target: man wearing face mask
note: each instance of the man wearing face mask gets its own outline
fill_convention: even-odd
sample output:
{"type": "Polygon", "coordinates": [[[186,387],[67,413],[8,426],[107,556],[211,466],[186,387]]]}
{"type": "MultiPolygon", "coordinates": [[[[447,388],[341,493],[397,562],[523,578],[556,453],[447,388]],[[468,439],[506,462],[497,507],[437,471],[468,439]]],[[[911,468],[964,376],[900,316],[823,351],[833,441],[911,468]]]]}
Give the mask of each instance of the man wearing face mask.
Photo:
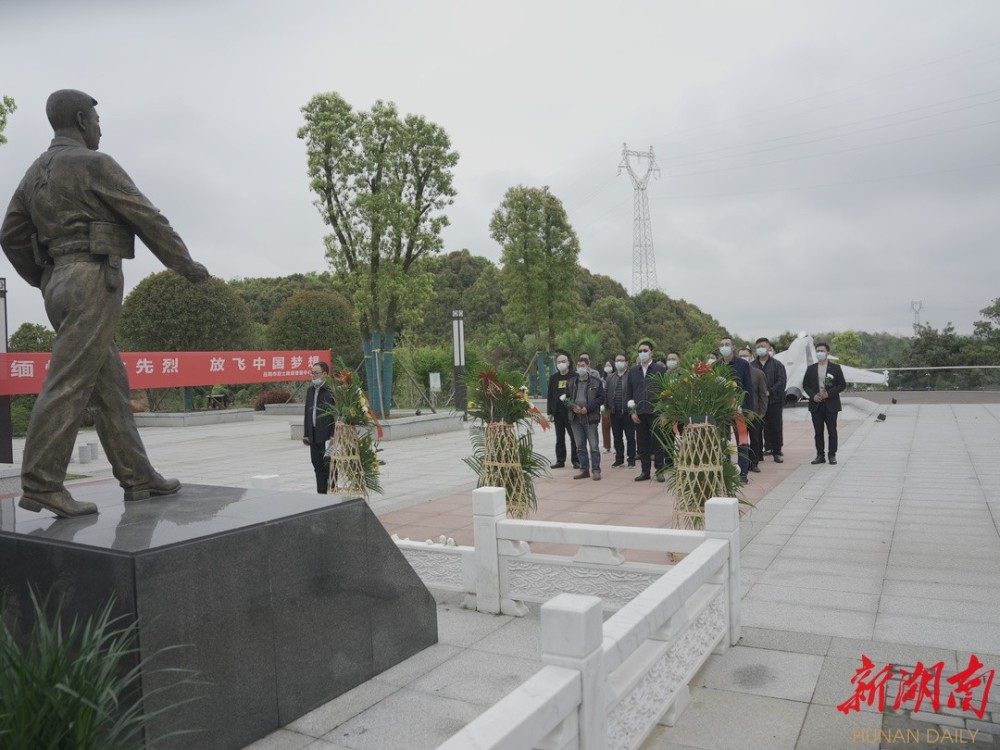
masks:
{"type": "Polygon", "coordinates": [[[654,386],[650,382],[649,377],[667,372],[663,366],[652,362],[653,343],[647,339],[640,342],[638,348],[638,364],[629,370],[626,380],[626,404],[630,401],[634,401],[634,412],[631,417],[636,429],[637,451],[641,466],[641,471],[634,481],[647,481],[651,479],[651,471],[654,467],[657,472],[657,481],[665,481],[660,471],[664,467],[665,460],[663,448],[653,435],[655,416],[655,410],[652,402],[654,386]]]}
{"type": "Polygon", "coordinates": [[[824,341],[815,345],[817,361],[807,367],[803,380],[803,390],[808,398],[809,408],[814,428],[815,442],[817,454],[811,464],[821,464],[826,462],[824,455],[824,425],[829,438],[829,463],[834,466],[837,462],[836,454],[838,449],[837,416],[842,408],[839,394],[847,387],[841,366],[828,360],[830,348],[824,341]]]}
{"type": "Polygon", "coordinates": [[[600,451],[598,439],[598,426],[600,421],[601,407],[605,401],[604,384],[598,374],[590,368],[589,361],[582,356],[578,358],[576,372],[570,376],[567,386],[567,395],[574,405],[569,408],[569,415],[577,450],[580,472],[572,478],[576,480],[591,478],[595,481],[601,480],[600,461],[600,451]]]}
{"type": "Polygon", "coordinates": [[[550,421],[554,424],[556,443],[555,449],[556,461],[550,468],[555,469],[564,467],[567,455],[566,436],[568,432],[570,443],[570,456],[573,468],[579,468],[576,443],[570,426],[567,408],[559,398],[565,395],[569,377],[569,355],[563,351],[558,351],[556,358],[556,370],[550,377],[548,386],[547,403],[547,409],[550,421]]]}
{"type": "Polygon", "coordinates": [[[755,352],[757,356],[751,366],[760,369],[765,375],[769,394],[767,407],[764,413],[764,441],[770,448],[776,463],[783,463],[783,411],[787,378],[784,365],[769,354],[771,348],[769,340],[764,336],[755,341],[755,352]]]}
{"type": "Polygon", "coordinates": [[[636,458],[635,427],[628,409],[625,395],[628,364],[627,356],[623,353],[615,354],[614,371],[607,376],[605,386],[606,395],[605,412],[610,418],[615,454],[614,468],[622,466],[627,458],[629,467],[634,467],[636,458]]]}
{"type": "Polygon", "coordinates": [[[329,373],[329,367],[326,362],[319,361],[312,366],[312,379],[306,395],[303,443],[310,447],[310,457],[316,476],[317,490],[318,494],[326,494],[329,486],[329,461],[325,454],[334,429],[334,418],[328,414],[324,413],[326,408],[333,403],[332,393],[326,384],[326,378],[329,373]]]}
{"type": "MultiPolygon", "coordinates": [[[[755,407],[754,388],[750,365],[735,356],[732,339],[726,335],[720,339],[718,351],[722,362],[732,368],[739,390],[743,395],[742,408],[752,412],[755,407]]],[[[739,435],[734,424],[733,431],[737,433],[737,451],[741,482],[747,484],[751,462],[749,445],[739,445],[739,435]]]]}
{"type": "MultiPolygon", "coordinates": [[[[754,367],[749,367],[750,373],[752,377],[755,407],[753,411],[757,418],[748,421],[748,429],[750,441],[750,472],[760,473],[759,463],[763,460],[763,417],[769,399],[766,378],[762,370],[754,367]]],[[[750,365],[752,358],[750,349],[744,348],[738,351],[738,357],[750,365]]]]}
{"type": "Polygon", "coordinates": [[[665,366],[668,373],[676,373],[680,363],[680,354],[674,351],[672,351],[667,354],[665,361],[665,366]]]}

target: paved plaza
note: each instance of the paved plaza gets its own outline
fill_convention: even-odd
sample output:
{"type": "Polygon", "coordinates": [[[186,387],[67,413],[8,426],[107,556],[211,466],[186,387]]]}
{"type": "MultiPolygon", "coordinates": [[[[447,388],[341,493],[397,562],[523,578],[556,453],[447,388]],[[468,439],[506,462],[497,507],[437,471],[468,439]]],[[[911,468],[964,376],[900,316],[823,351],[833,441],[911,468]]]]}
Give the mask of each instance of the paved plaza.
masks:
{"type": "MultiPolygon", "coordinates": [[[[674,727],[658,727],[642,746],[648,750],[879,747],[1000,747],[1000,679],[995,682],[980,720],[969,709],[947,708],[947,677],[966,667],[972,653],[991,671],[1000,665],[1000,403],[877,404],[853,397],[841,418],[840,464],[812,466],[812,429],[805,409],[786,409],[784,465],[766,461],[745,492],[755,507],[742,521],[743,637],[739,645],[711,658],[692,684],[692,702],[674,727]],[[865,654],[879,668],[890,663],[910,669],[942,663],[939,712],[932,714],[928,698],[919,712],[884,712],[866,705],[846,715],[835,708],[855,694],[851,681],[865,654]]],[[[434,748],[540,668],[538,608],[523,618],[485,615],[460,609],[456,597],[439,597],[439,643],[251,746],[256,750],[312,748],[434,748]]],[[[306,447],[289,439],[288,417],[259,416],[252,422],[203,427],[142,429],[151,457],[162,472],[191,483],[251,486],[254,475],[277,475],[279,489],[310,492],[314,484],[306,447]]],[[[471,544],[470,492],[476,481],[461,459],[470,453],[468,433],[464,430],[383,444],[385,495],[373,498],[372,506],[389,531],[414,540],[447,536],[471,544]]],[[[664,484],[633,482],[634,469],[611,469],[607,454],[602,482],[574,481],[568,468],[538,482],[538,519],[669,527],[671,503],[664,484]]],[[[111,477],[106,460],[69,467],[86,482],[111,477]]],[[[542,433],[537,448],[552,456],[552,434],[542,433]]],[[[886,693],[890,708],[899,687],[894,681],[886,693]]]]}

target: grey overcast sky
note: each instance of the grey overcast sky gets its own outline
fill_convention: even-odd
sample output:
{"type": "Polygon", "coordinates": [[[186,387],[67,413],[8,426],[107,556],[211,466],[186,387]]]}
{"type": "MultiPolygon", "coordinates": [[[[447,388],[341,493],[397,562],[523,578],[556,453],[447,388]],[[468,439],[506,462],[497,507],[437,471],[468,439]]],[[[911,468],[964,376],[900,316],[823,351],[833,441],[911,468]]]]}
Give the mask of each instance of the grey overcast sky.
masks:
{"type": "MultiPolygon", "coordinates": [[[[627,175],[617,176],[623,142],[640,151],[653,145],[661,173],[648,187],[659,288],[694,303],[742,336],[852,329],[910,334],[914,300],[922,300],[921,320],[941,328],[950,321],[964,334],[1000,291],[1000,4],[993,0],[859,0],[575,2],[511,1],[166,0],[162,2],[6,0],[0,6],[0,91],[18,102],[0,151],[0,204],[5,205],[28,165],[49,143],[43,102],[57,88],[80,88],[98,99],[104,133],[101,148],[116,158],[183,236],[194,256],[224,279],[324,270],[323,226],[307,187],[300,109],[316,92],[337,91],[359,109],[381,98],[442,125],[461,154],[444,245],[499,260],[499,248],[488,236],[488,219],[510,185],[548,186],[564,203],[581,242],[581,264],[631,287],[633,191],[627,175]]],[[[0,274],[7,277],[10,332],[24,321],[46,323],[39,293],[21,282],[3,259],[0,274]]],[[[143,249],[125,270],[128,289],[159,267],[143,249]]]]}

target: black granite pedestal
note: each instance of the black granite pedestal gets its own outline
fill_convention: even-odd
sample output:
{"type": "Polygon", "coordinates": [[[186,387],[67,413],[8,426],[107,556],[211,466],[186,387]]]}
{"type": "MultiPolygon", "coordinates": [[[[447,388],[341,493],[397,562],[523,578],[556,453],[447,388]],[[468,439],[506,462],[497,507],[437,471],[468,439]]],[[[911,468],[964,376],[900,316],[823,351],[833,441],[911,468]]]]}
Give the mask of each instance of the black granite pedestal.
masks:
{"type": "Polygon", "coordinates": [[[156,745],[165,748],[240,748],[437,642],[436,608],[433,599],[364,500],[200,485],[185,486],[177,496],[125,504],[115,482],[99,482],[71,488],[76,499],[98,503],[99,515],[64,520],[15,508],[17,497],[0,498],[0,585],[9,605],[3,616],[24,631],[28,584],[65,600],[64,616],[90,615],[115,595],[119,613],[138,620],[140,657],[154,657],[150,667],[174,667],[195,672],[195,683],[177,683],[178,673],[147,669],[143,675],[144,710],[148,712],[191,696],[196,699],[152,722],[151,737],[175,729],[199,729],[199,734],[178,736],[156,745]]]}

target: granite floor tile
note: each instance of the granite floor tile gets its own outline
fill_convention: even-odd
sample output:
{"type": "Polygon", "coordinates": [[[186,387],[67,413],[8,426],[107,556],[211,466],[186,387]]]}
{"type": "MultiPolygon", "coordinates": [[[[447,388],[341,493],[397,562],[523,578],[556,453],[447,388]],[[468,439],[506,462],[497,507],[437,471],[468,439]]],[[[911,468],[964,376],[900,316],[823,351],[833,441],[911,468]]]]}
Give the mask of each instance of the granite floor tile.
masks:
{"type": "Polygon", "coordinates": [[[674,727],[657,727],[642,747],[648,750],[659,750],[674,746],[698,748],[702,750],[763,750],[790,750],[794,749],[809,704],[728,691],[702,688],[692,692],[692,701],[674,727]]]}
{"type": "Polygon", "coordinates": [[[701,673],[704,686],[711,689],[728,690],[756,695],[797,701],[808,702],[813,694],[823,661],[822,656],[740,646],[729,649],[719,657],[711,659],[701,673]]]}

